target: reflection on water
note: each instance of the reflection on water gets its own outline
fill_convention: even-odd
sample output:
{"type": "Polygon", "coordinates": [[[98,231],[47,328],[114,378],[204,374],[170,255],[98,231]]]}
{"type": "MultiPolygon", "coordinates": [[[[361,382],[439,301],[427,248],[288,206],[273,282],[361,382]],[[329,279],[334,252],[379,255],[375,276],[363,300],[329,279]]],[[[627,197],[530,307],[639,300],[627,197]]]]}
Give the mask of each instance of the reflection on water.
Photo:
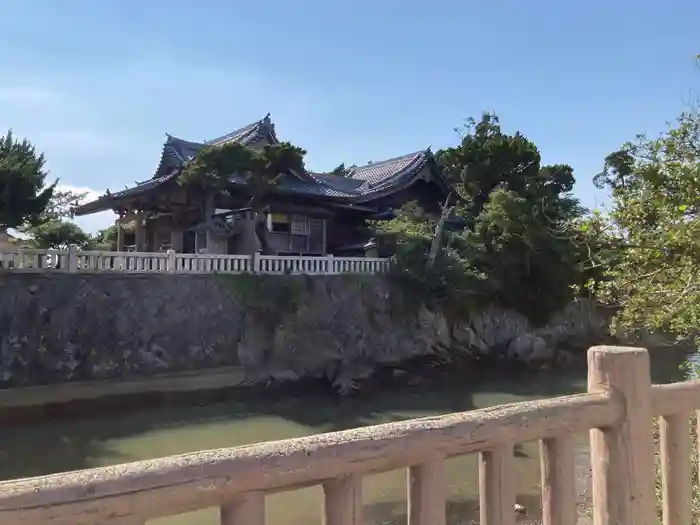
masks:
{"type": "MultiPolygon", "coordinates": [[[[229,401],[202,407],[161,408],[114,417],[56,421],[0,429],[0,479],[27,477],[190,452],[301,436],[411,418],[468,410],[517,401],[577,393],[585,390],[585,371],[565,373],[532,373],[506,379],[494,377],[472,384],[462,378],[448,377],[420,386],[390,390],[355,399],[337,399],[309,396],[251,402],[229,401]]],[[[363,489],[366,524],[405,524],[406,502],[405,471],[396,471],[365,478],[363,489]]],[[[475,455],[449,460],[447,467],[449,525],[467,524],[478,518],[478,479],[475,455]]],[[[267,502],[269,525],[321,524],[321,490],[317,487],[269,496],[267,502]]],[[[527,521],[537,519],[540,505],[539,453],[537,443],[526,443],[516,449],[518,501],[528,509],[527,521]]],[[[654,359],[652,368],[655,382],[680,380],[679,359],[670,353],[654,359]]],[[[198,512],[151,521],[160,525],[218,524],[218,512],[215,508],[198,512]]],[[[586,435],[579,438],[578,467],[586,473],[586,435]]]]}

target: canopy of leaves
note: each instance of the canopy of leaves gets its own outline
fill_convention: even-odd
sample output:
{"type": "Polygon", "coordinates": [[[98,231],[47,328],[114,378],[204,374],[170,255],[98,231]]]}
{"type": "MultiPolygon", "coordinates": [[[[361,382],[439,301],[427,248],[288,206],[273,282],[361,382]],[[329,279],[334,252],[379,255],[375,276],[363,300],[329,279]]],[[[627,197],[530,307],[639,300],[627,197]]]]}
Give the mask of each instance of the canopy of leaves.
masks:
{"type": "Polygon", "coordinates": [[[87,195],[87,192],[75,192],[68,190],[60,190],[56,187],[46,207],[42,213],[40,219],[47,221],[58,220],[66,218],[73,218],[73,214],[74,208],[80,205],[87,195]]]}
{"type": "Polygon", "coordinates": [[[340,176],[344,177],[348,175],[348,171],[344,163],[341,163],[329,173],[332,175],[340,176]]]}
{"type": "Polygon", "coordinates": [[[455,209],[468,226],[462,231],[445,232],[444,247],[433,270],[425,270],[425,255],[435,228],[434,219],[413,208],[401,211],[393,221],[373,223],[379,241],[393,245],[405,274],[432,287],[435,295],[453,297],[455,301],[470,308],[477,304],[493,304],[518,310],[536,322],[542,321],[572,298],[572,285],[582,282],[581,252],[575,238],[576,222],[584,211],[571,193],[574,182],[573,169],[567,165],[542,166],[538,147],[519,133],[509,135],[503,132],[496,115],[484,114],[479,122],[470,120],[457,146],[437,152],[436,156],[448,179],[454,184],[464,203],[455,209]]]}
{"type": "Polygon", "coordinates": [[[672,333],[680,337],[694,336],[700,326],[700,114],[691,111],[682,114],[668,130],[655,139],[638,136],[636,141],[607,157],[605,170],[597,179],[599,184],[609,187],[612,193],[612,209],[605,226],[608,234],[614,236],[620,250],[615,262],[606,273],[607,281],[598,285],[597,291],[601,299],[620,307],[616,320],[618,327],[628,332],[644,329],[672,333]]]}
{"type": "Polygon", "coordinates": [[[55,184],[46,186],[46,178],[47,174],[44,170],[45,161],[43,154],[37,154],[34,146],[27,140],[17,141],[10,130],[5,136],[0,136],[0,229],[12,228],[20,226],[27,222],[36,222],[47,206],[54,192],[55,184]]]}
{"type": "Polygon", "coordinates": [[[246,181],[246,190],[250,193],[252,206],[259,205],[264,197],[277,185],[280,176],[291,171],[301,171],[305,168],[303,159],[306,151],[287,142],[266,146],[260,149],[254,149],[235,142],[201,149],[193,161],[188,164],[181,174],[180,183],[197,185],[206,190],[214,189],[225,190],[231,186],[230,178],[236,174],[246,181]]]}
{"type": "MultiPolygon", "coordinates": [[[[117,240],[118,232],[115,224],[97,232],[92,238],[90,243],[92,248],[97,250],[116,251],[117,247],[117,240]]],[[[125,232],[134,232],[136,226],[132,223],[127,224],[123,224],[121,229],[125,232]]]]}
{"type": "Polygon", "coordinates": [[[84,248],[88,247],[91,241],[90,235],[86,233],[75,223],[65,220],[53,220],[33,225],[25,230],[30,236],[30,242],[34,247],[42,249],[67,249],[69,245],[73,244],[80,248],[84,248]]]}

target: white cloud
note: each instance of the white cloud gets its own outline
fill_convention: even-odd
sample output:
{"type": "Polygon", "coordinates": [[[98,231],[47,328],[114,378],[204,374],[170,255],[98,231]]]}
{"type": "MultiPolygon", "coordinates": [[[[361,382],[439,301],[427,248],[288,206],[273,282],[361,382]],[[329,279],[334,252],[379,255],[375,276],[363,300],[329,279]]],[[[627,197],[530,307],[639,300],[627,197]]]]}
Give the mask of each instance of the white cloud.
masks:
{"type": "Polygon", "coordinates": [[[104,194],[104,190],[99,190],[87,187],[62,184],[57,184],[56,190],[60,192],[71,192],[75,194],[86,194],[82,201],[83,203],[92,201],[96,199],[100,196],[104,194]]]}
{"type": "MultiPolygon", "coordinates": [[[[81,227],[85,231],[93,234],[100,230],[108,227],[114,225],[117,215],[109,210],[90,215],[76,217],[72,220],[81,227]]],[[[56,186],[58,191],[69,191],[75,194],[85,194],[85,197],[81,203],[86,203],[95,200],[99,197],[104,194],[104,190],[99,190],[87,187],[60,184],[56,186]]]]}
{"type": "MultiPolygon", "coordinates": [[[[116,214],[109,210],[89,215],[76,217],[72,220],[87,233],[95,234],[99,231],[115,224],[117,218],[116,214]]],[[[102,191],[87,187],[58,184],[56,189],[63,192],[68,191],[78,194],[85,194],[85,198],[81,201],[84,203],[92,201],[105,193],[102,191]]],[[[22,239],[29,238],[25,235],[20,233],[13,229],[8,229],[9,234],[22,239]]]]}
{"type": "Polygon", "coordinates": [[[114,225],[118,216],[111,211],[104,211],[91,215],[76,217],[73,219],[76,224],[82,228],[85,232],[93,234],[98,232],[98,231],[114,225]]]}

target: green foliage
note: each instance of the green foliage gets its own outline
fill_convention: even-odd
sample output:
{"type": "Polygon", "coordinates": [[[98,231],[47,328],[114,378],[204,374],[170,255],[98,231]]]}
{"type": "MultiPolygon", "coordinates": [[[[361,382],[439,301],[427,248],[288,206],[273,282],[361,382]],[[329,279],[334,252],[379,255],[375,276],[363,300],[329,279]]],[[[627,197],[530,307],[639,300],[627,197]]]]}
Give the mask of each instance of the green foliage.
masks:
{"type": "MultiPolygon", "coordinates": [[[[97,232],[91,239],[90,244],[93,249],[109,251],[116,251],[117,247],[117,227],[115,224],[97,232]]],[[[122,230],[125,232],[134,232],[135,227],[133,223],[128,224],[122,224],[122,230]]]]}
{"type": "Polygon", "coordinates": [[[344,163],[341,163],[329,173],[332,175],[341,176],[345,177],[347,175],[348,171],[344,163]]]}
{"type": "MultiPolygon", "coordinates": [[[[416,296],[424,298],[428,303],[448,309],[466,312],[480,304],[483,277],[461,255],[452,245],[442,250],[433,267],[426,266],[428,252],[436,223],[416,203],[410,202],[395,213],[395,218],[389,221],[372,221],[370,224],[380,245],[394,254],[394,263],[391,267],[391,276],[397,279],[416,296]]],[[[457,237],[450,235],[451,240],[457,237]]]]}
{"type": "Polygon", "coordinates": [[[686,112],[668,130],[655,139],[638,136],[636,142],[625,144],[621,150],[606,157],[606,168],[598,178],[598,183],[612,190],[612,207],[607,220],[607,233],[619,249],[615,262],[605,271],[605,280],[597,285],[595,289],[600,299],[620,308],[614,326],[632,336],[637,330],[659,331],[673,334],[680,338],[695,337],[700,325],[700,116],[695,112],[686,112]]]}
{"type": "Polygon", "coordinates": [[[275,317],[282,314],[296,311],[306,295],[308,288],[313,285],[313,280],[307,276],[284,276],[284,277],[264,275],[238,274],[234,275],[224,274],[217,274],[216,279],[229,289],[232,294],[243,306],[256,312],[275,317]]]}
{"type": "Polygon", "coordinates": [[[230,178],[234,175],[242,177],[246,183],[246,189],[251,195],[251,205],[255,207],[260,205],[265,197],[279,182],[280,176],[291,171],[299,171],[303,170],[306,151],[287,142],[266,146],[261,149],[255,149],[233,142],[201,149],[193,161],[186,166],[179,178],[181,183],[197,185],[207,190],[211,189],[224,190],[231,186],[230,178]]]}
{"type": "Polygon", "coordinates": [[[54,189],[50,199],[43,211],[31,222],[26,224],[18,229],[29,237],[30,244],[37,248],[43,248],[66,249],[69,245],[74,244],[80,248],[84,249],[92,246],[92,238],[74,223],[67,220],[72,217],[74,207],[80,204],[86,194],[69,191],[59,191],[54,189]]]}
{"type": "Polygon", "coordinates": [[[87,195],[87,192],[78,193],[68,190],[63,191],[55,189],[46,207],[41,214],[40,221],[54,221],[69,218],[73,218],[73,212],[74,208],[80,205],[87,195]]]}
{"type": "Polygon", "coordinates": [[[536,145],[519,132],[509,135],[502,131],[499,118],[492,113],[484,113],[479,121],[471,118],[460,132],[461,141],[458,146],[437,151],[436,156],[439,164],[448,180],[457,187],[460,194],[466,200],[465,217],[472,219],[478,217],[493,191],[497,189],[508,191],[528,200],[532,205],[540,207],[542,211],[556,219],[561,214],[582,213],[577,200],[570,195],[575,181],[572,168],[567,165],[541,166],[541,157],[536,145]]]}
{"type": "Polygon", "coordinates": [[[22,231],[30,235],[30,242],[34,247],[42,249],[66,249],[69,245],[73,244],[83,249],[88,247],[91,241],[90,235],[84,232],[79,226],[72,222],[61,219],[43,222],[30,226],[22,231]]]}
{"type": "Polygon", "coordinates": [[[37,154],[35,147],[26,139],[19,141],[15,139],[11,131],[4,136],[0,136],[0,229],[19,227],[28,222],[36,222],[47,207],[53,194],[56,183],[46,186],[46,178],[47,174],[44,169],[45,160],[43,154],[37,154]]]}
{"type": "Polygon", "coordinates": [[[461,232],[444,232],[443,248],[433,268],[426,267],[426,254],[435,231],[436,218],[428,216],[414,204],[401,210],[393,221],[373,223],[378,240],[395,250],[398,275],[429,292],[429,296],[466,310],[487,304],[515,309],[536,322],[541,322],[571,299],[583,271],[582,250],[578,239],[583,210],[571,193],[574,181],[572,169],[567,165],[541,166],[539,150],[520,133],[510,135],[503,133],[496,115],[484,114],[479,122],[470,120],[457,146],[439,151],[436,156],[447,177],[455,186],[463,201],[455,210],[468,226],[461,232]]]}

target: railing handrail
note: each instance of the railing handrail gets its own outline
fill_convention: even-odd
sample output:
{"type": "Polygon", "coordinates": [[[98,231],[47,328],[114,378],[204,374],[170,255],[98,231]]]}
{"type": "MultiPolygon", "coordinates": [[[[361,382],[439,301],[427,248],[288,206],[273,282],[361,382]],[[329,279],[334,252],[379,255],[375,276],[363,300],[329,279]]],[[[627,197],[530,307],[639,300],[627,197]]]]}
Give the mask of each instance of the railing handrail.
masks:
{"type": "Polygon", "coordinates": [[[652,414],[660,414],[664,525],[686,525],[690,523],[690,478],[688,412],[700,408],[700,381],[651,386],[648,353],[640,348],[595,347],[589,350],[589,393],[536,401],[527,401],[478,410],[391,423],[288,440],[200,452],[119,465],[0,483],[0,524],[9,525],[48,523],[55,525],[88,525],[143,521],[217,505],[221,507],[222,524],[264,525],[264,494],[323,484],[328,525],[361,524],[361,476],[408,467],[409,475],[409,523],[420,525],[445,525],[444,458],[477,452],[480,456],[480,522],[489,525],[514,525],[513,447],[516,443],[542,439],[543,524],[574,523],[575,491],[572,434],[590,429],[593,482],[593,511],[595,524],[650,525],[655,522],[654,464],[651,425],[652,414]]]}
{"type": "Polygon", "coordinates": [[[157,257],[164,258],[168,256],[168,252],[135,252],[123,251],[119,252],[115,251],[97,250],[79,250],[75,253],[79,256],[90,256],[113,257],[137,257],[150,258],[157,257]]]}
{"type": "Polygon", "coordinates": [[[216,493],[214,504],[223,497],[256,490],[272,491],[317,484],[334,477],[350,474],[372,474],[415,465],[437,453],[448,457],[482,451],[504,442],[526,441],[560,434],[587,430],[593,426],[609,426],[622,415],[622,406],[607,394],[578,394],[542,400],[520,402],[471,411],[383,424],[286,440],[195,453],[12,481],[0,482],[0,523],[15,523],[6,519],[6,514],[43,505],[56,505],[53,523],[63,523],[59,518],[61,504],[82,502],[88,506],[97,499],[113,499],[121,496],[144,497],[144,504],[160,492],[172,496],[177,490],[177,502],[167,512],[179,513],[200,505],[205,486],[216,493]]]}
{"type": "Polygon", "coordinates": [[[202,254],[180,253],[175,253],[175,257],[179,259],[187,259],[210,258],[217,258],[224,259],[226,258],[244,260],[251,260],[254,256],[243,254],[210,254],[206,253],[202,254]]]}
{"type": "Polygon", "coordinates": [[[73,245],[69,250],[33,249],[22,248],[16,251],[10,252],[0,250],[0,259],[3,263],[3,268],[15,271],[58,271],[72,273],[80,272],[175,273],[257,273],[268,274],[303,273],[313,275],[320,275],[340,273],[355,273],[370,274],[383,272],[388,269],[389,259],[381,258],[298,255],[226,254],[203,254],[178,253],[173,250],[154,252],[147,252],[91,250],[79,250],[73,245]]]}

